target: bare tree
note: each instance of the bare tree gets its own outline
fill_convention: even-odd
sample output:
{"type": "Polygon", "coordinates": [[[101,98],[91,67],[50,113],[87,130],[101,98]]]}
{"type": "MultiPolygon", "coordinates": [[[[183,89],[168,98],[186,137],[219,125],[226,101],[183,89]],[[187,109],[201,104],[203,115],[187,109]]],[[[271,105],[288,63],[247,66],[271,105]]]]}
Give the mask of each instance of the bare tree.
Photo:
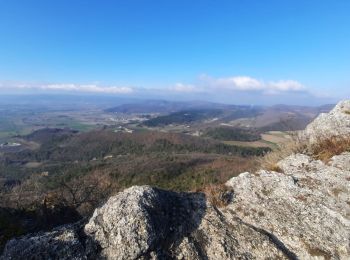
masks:
{"type": "Polygon", "coordinates": [[[59,187],[57,191],[58,198],[56,198],[67,206],[72,207],[77,210],[83,214],[87,213],[110,194],[112,190],[112,185],[109,176],[98,171],[81,177],[80,177],[69,180],[63,176],[59,182],[59,187]]]}

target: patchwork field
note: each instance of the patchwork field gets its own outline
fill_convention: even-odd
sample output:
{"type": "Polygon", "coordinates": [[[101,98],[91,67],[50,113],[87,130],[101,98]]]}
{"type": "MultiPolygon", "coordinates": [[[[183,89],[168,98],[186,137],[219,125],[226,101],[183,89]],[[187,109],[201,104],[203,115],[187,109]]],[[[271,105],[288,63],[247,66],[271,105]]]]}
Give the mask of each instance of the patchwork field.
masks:
{"type": "Polygon", "coordinates": [[[289,133],[281,131],[268,131],[268,132],[261,134],[262,139],[257,141],[250,141],[252,142],[246,141],[224,141],[225,144],[242,146],[253,147],[269,147],[273,149],[277,147],[279,145],[284,144],[290,141],[292,137],[289,133]]]}

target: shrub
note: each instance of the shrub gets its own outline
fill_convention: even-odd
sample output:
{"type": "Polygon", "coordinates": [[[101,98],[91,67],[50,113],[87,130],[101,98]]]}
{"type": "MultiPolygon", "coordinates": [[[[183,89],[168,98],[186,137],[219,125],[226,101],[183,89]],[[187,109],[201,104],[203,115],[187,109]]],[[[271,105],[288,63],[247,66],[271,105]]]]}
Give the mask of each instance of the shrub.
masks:
{"type": "Polygon", "coordinates": [[[281,160],[294,153],[303,152],[305,152],[306,146],[306,145],[296,139],[294,139],[290,142],[285,144],[278,147],[278,148],[267,154],[259,160],[261,168],[272,171],[281,172],[281,170],[278,166],[277,163],[281,160]]]}
{"type": "Polygon", "coordinates": [[[273,171],[280,171],[280,170],[277,164],[279,161],[294,153],[303,153],[308,155],[315,159],[320,160],[326,163],[334,156],[350,150],[350,136],[334,137],[327,138],[321,137],[314,143],[310,144],[305,141],[302,141],[296,138],[288,144],[284,145],[269,153],[267,155],[260,159],[260,164],[262,168],[273,171]]]}
{"type": "Polygon", "coordinates": [[[230,188],[223,184],[210,184],[199,190],[199,192],[203,192],[206,196],[207,200],[212,204],[212,206],[219,208],[226,206],[232,201],[233,196],[233,192],[230,188]]]}

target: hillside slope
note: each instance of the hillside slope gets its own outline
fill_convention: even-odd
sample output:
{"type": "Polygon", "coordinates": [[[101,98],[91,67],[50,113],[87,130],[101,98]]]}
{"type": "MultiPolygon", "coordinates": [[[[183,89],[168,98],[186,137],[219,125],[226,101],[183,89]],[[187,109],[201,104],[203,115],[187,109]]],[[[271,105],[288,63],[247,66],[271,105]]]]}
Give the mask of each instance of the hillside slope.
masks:
{"type": "MultiPolygon", "coordinates": [[[[97,259],[233,259],[350,259],[349,239],[350,235],[350,153],[347,152],[334,156],[326,163],[304,154],[294,154],[278,162],[278,172],[274,171],[261,170],[255,173],[243,173],[237,177],[230,179],[226,184],[229,190],[222,195],[228,205],[220,208],[208,201],[203,193],[177,193],[158,189],[147,186],[134,186],[112,197],[101,207],[97,208],[87,224],[80,222],[73,225],[63,226],[50,232],[29,235],[9,241],[5,248],[1,259],[97,259]]],[[[323,115],[312,123],[314,129],[319,129],[323,136],[338,135],[348,137],[350,126],[344,121],[349,123],[350,115],[342,108],[350,106],[350,101],[344,101],[328,114],[323,115]],[[334,117],[345,119],[337,127],[345,128],[337,131],[333,128],[323,127],[333,122],[334,117]]],[[[313,140],[314,132],[307,131],[306,135],[309,140],[313,140]]]]}

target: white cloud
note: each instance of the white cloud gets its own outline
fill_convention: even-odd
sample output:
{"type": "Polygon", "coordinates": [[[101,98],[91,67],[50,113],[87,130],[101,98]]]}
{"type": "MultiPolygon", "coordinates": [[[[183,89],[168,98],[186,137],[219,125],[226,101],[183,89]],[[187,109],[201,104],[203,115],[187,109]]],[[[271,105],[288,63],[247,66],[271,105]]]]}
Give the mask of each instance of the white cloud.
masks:
{"type": "Polygon", "coordinates": [[[271,89],[282,91],[297,91],[304,90],[305,88],[302,84],[296,81],[292,80],[279,80],[281,81],[274,82],[270,82],[268,86],[271,89]]]}
{"type": "Polygon", "coordinates": [[[13,83],[11,84],[0,84],[0,89],[14,90],[18,89],[19,90],[34,90],[55,91],[59,91],[80,92],[99,93],[122,94],[128,94],[133,92],[135,90],[130,87],[106,86],[101,86],[94,84],[31,84],[13,83]]]}
{"type": "Polygon", "coordinates": [[[291,92],[304,91],[305,87],[297,81],[293,80],[287,80],[271,81],[267,82],[250,77],[246,76],[238,76],[223,78],[214,78],[206,75],[202,75],[199,79],[199,84],[203,85],[210,89],[224,89],[240,91],[260,91],[266,94],[277,94],[283,92],[291,92]]]}
{"type": "Polygon", "coordinates": [[[106,86],[98,83],[88,84],[76,84],[70,83],[44,84],[4,82],[0,82],[0,90],[36,91],[67,92],[103,93],[104,94],[131,94],[137,92],[152,94],[151,92],[168,94],[176,92],[180,94],[192,94],[207,94],[214,95],[222,93],[227,93],[228,91],[235,92],[248,93],[253,92],[268,95],[274,95],[282,93],[301,92],[307,92],[305,87],[300,82],[293,80],[266,81],[247,76],[236,76],[216,78],[206,75],[201,75],[196,83],[190,84],[179,82],[168,88],[160,88],[156,89],[140,88],[136,89],[128,86],[106,86]]]}
{"type": "Polygon", "coordinates": [[[129,87],[122,87],[112,86],[104,87],[93,84],[89,85],[85,85],[67,84],[51,84],[49,85],[45,85],[40,87],[40,89],[47,90],[54,90],[75,91],[88,92],[103,93],[124,94],[130,93],[133,92],[133,89],[129,87]]]}
{"type": "Polygon", "coordinates": [[[204,84],[208,87],[217,88],[221,88],[235,90],[259,90],[264,88],[263,82],[260,81],[256,79],[246,76],[237,76],[222,78],[214,78],[207,75],[203,75],[199,76],[200,84],[204,84]]]}
{"type": "Polygon", "coordinates": [[[171,91],[182,92],[198,92],[199,90],[196,86],[189,84],[177,83],[172,87],[170,89],[171,91]]]}

